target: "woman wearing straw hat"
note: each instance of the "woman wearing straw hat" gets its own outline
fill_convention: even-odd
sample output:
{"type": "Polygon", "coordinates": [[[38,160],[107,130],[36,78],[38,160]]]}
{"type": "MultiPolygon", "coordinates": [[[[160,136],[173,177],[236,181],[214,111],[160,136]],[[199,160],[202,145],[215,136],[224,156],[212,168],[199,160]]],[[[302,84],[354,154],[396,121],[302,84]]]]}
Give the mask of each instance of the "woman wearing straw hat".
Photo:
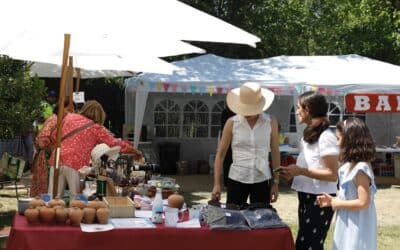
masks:
{"type": "Polygon", "coordinates": [[[247,82],[240,87],[230,91],[227,96],[227,105],[236,115],[228,119],[223,129],[221,140],[216,156],[214,167],[214,186],[212,192],[212,200],[219,200],[221,193],[221,171],[225,155],[230,144],[232,148],[232,157],[233,161],[228,175],[227,192],[227,203],[242,206],[250,197],[250,203],[269,203],[277,200],[279,179],[278,173],[274,175],[269,165],[268,155],[271,151],[273,169],[278,168],[280,164],[279,141],[277,121],[269,115],[263,113],[272,103],[274,96],[273,92],[266,89],[261,88],[259,84],[252,82],[247,82]]]}

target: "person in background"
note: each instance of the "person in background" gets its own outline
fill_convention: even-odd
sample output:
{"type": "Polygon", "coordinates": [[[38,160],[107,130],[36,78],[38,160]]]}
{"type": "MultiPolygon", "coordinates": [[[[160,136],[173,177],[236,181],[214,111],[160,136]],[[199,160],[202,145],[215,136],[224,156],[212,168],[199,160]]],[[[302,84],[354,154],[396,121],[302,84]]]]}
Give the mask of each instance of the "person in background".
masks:
{"type": "Polygon", "coordinates": [[[309,91],[300,95],[298,100],[296,113],[300,123],[306,124],[300,144],[300,153],[295,164],[284,167],[283,165],[281,173],[285,179],[289,180],[293,178],[292,188],[298,192],[299,207],[298,208],[299,228],[296,240],[296,249],[300,250],[304,249],[323,250],[324,243],[331,221],[333,214],[332,208],[320,208],[316,202],[318,195],[324,192],[334,196],[337,191],[337,177],[339,149],[336,142],[336,138],[334,134],[329,128],[329,121],[327,117],[328,104],[324,96],[315,91],[309,91]]]}
{"type": "MultiPolygon", "coordinates": [[[[62,197],[66,184],[68,184],[71,199],[73,198],[80,192],[79,177],[79,169],[85,166],[89,166],[90,162],[91,151],[97,144],[104,143],[111,147],[120,145],[122,153],[132,154],[136,160],[142,160],[143,156],[141,152],[134,148],[129,142],[116,138],[103,126],[81,114],[73,113],[66,111],[62,123],[62,135],[59,172],[57,196],[62,197]]],[[[96,117],[100,116],[104,111],[100,105],[95,108],[96,117]]],[[[55,151],[54,149],[49,160],[50,164],[53,164],[55,159],[55,151]]],[[[50,136],[52,141],[56,141],[56,132],[54,129],[50,136]]]]}
{"type": "MultiPolygon", "coordinates": [[[[30,193],[31,197],[35,197],[41,194],[48,193],[49,176],[48,169],[49,164],[48,159],[50,158],[51,152],[55,149],[56,143],[52,139],[50,135],[56,128],[57,123],[58,103],[54,109],[54,113],[49,117],[46,120],[43,125],[43,128],[39,132],[35,139],[35,144],[36,152],[32,166],[31,170],[32,174],[32,180],[31,184],[30,193]]],[[[70,108],[69,101],[67,98],[64,103],[64,107],[66,110],[66,112],[74,112],[70,108]]]]}
{"type": "Polygon", "coordinates": [[[46,98],[46,100],[42,101],[41,105],[42,109],[42,114],[41,118],[37,121],[36,122],[36,128],[38,132],[43,128],[44,124],[44,123],[53,113],[53,109],[55,108],[57,101],[57,95],[55,91],[54,90],[50,90],[46,98]]]}
{"type": "Polygon", "coordinates": [[[241,206],[245,204],[250,197],[250,203],[264,203],[268,204],[277,200],[278,196],[278,190],[279,176],[271,171],[268,159],[268,155],[271,151],[272,157],[272,169],[279,168],[280,162],[277,120],[269,115],[262,113],[272,104],[275,94],[267,89],[262,89],[257,83],[247,82],[240,87],[230,91],[227,96],[227,105],[236,115],[228,119],[223,129],[222,136],[216,156],[214,167],[214,186],[212,192],[212,200],[219,200],[221,196],[221,189],[220,178],[222,165],[229,145],[232,145],[232,157],[233,161],[230,168],[227,189],[227,203],[241,206]]]}
{"type": "Polygon", "coordinates": [[[341,148],[340,160],[343,164],[338,171],[339,179],[339,188],[338,197],[334,197],[325,192],[316,198],[320,207],[332,207],[336,212],[336,221],[333,239],[333,250],[351,250],[355,249],[364,250],[373,250],[377,249],[377,218],[374,198],[376,191],[376,187],[371,162],[375,157],[375,145],[368,128],[364,122],[357,118],[349,118],[346,120],[338,123],[336,127],[336,135],[339,147],[341,148]]]}
{"type": "MultiPolygon", "coordinates": [[[[223,163],[223,182],[225,187],[227,187],[229,170],[232,163],[232,150],[231,145],[229,145],[223,163]]],[[[225,125],[227,120],[231,117],[235,115],[235,113],[231,111],[227,105],[226,105],[224,110],[222,111],[221,116],[221,129],[223,129],[225,125]]]]}

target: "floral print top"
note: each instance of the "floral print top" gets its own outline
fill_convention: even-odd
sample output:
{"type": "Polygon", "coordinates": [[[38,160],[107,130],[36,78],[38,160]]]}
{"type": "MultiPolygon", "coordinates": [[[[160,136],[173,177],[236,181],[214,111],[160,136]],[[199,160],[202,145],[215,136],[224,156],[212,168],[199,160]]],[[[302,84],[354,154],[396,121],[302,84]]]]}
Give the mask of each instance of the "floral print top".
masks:
{"type": "MultiPolygon", "coordinates": [[[[91,151],[97,144],[104,143],[111,147],[116,146],[121,146],[121,152],[126,153],[133,147],[130,142],[115,138],[105,127],[98,124],[93,124],[93,125],[80,131],[65,139],[61,142],[60,161],[59,166],[67,166],[77,170],[90,164],[91,151]]],[[[49,147],[53,149],[49,162],[50,166],[55,164],[55,151],[57,116],[54,115],[45,121],[44,127],[40,132],[36,138],[36,143],[40,148],[49,147]]],[[[93,121],[82,115],[74,113],[68,113],[64,118],[62,122],[62,137],[75,130],[93,121]]]]}

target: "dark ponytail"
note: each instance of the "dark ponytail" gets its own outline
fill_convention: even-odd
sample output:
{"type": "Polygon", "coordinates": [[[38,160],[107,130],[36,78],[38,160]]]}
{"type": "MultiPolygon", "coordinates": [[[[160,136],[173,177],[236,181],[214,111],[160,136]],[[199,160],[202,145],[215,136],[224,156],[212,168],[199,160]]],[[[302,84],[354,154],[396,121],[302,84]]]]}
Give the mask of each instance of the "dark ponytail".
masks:
{"type": "Polygon", "coordinates": [[[329,128],[329,121],[327,117],[328,105],[325,97],[317,92],[313,91],[308,91],[299,96],[299,101],[300,105],[303,109],[307,110],[309,115],[311,119],[311,123],[307,125],[303,132],[303,138],[307,143],[312,144],[317,142],[322,132],[329,128]]]}

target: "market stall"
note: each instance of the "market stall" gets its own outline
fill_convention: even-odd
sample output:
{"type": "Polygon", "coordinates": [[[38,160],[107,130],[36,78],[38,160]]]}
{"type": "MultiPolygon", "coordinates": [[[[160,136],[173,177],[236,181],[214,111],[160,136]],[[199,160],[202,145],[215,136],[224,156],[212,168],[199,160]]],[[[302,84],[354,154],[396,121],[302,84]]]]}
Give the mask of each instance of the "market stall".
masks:
{"type": "Polygon", "coordinates": [[[283,228],[243,231],[212,231],[206,227],[192,229],[188,228],[167,228],[161,225],[156,228],[144,229],[115,229],[110,231],[91,233],[82,232],[79,227],[65,226],[31,226],[27,224],[24,216],[16,215],[10,234],[8,241],[7,250],[34,250],[38,249],[45,250],[50,250],[55,249],[62,250],[72,249],[99,250],[120,249],[118,250],[131,249],[160,249],[205,250],[203,249],[216,250],[225,249],[234,250],[253,249],[251,250],[264,249],[271,249],[294,250],[293,239],[289,228],[283,228]]]}

